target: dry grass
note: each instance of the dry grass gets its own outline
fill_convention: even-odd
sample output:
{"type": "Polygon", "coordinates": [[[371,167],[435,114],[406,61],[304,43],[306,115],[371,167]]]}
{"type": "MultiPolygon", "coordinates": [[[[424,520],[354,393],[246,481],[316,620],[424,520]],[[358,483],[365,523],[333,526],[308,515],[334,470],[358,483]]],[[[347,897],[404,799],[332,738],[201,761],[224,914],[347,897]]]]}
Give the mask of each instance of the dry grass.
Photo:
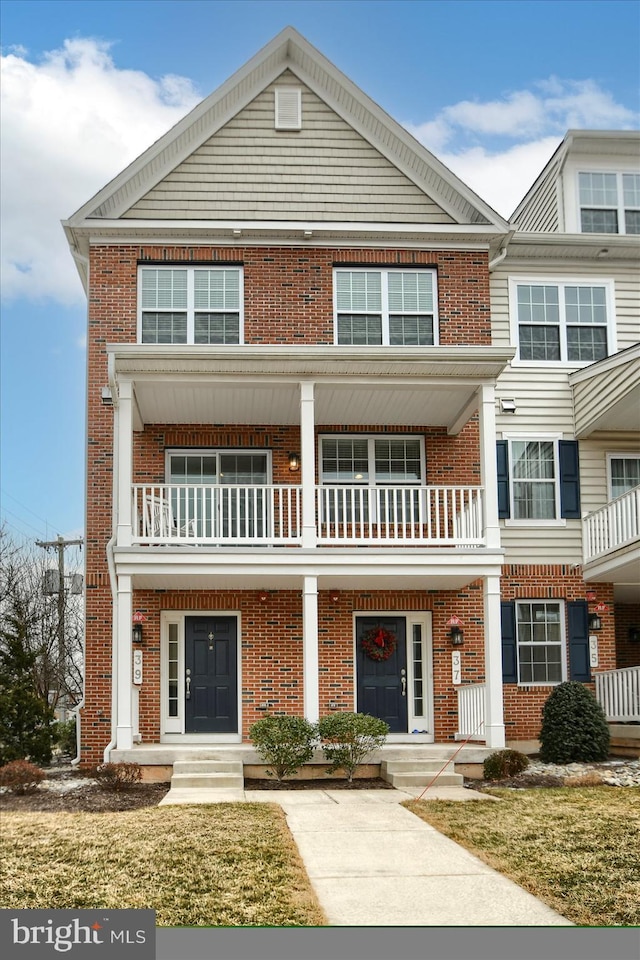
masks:
{"type": "Polygon", "coordinates": [[[306,926],[326,923],[287,826],[283,812],[277,805],[258,803],[152,808],[127,813],[4,814],[0,842],[0,908],[155,908],[158,926],[306,926]]]}
{"type": "Polygon", "coordinates": [[[412,801],[405,804],[413,812],[551,906],[568,919],[579,925],[640,925],[640,788],[572,787],[568,788],[515,791],[494,789],[488,791],[501,799],[500,803],[460,803],[440,801],[412,801]]]}

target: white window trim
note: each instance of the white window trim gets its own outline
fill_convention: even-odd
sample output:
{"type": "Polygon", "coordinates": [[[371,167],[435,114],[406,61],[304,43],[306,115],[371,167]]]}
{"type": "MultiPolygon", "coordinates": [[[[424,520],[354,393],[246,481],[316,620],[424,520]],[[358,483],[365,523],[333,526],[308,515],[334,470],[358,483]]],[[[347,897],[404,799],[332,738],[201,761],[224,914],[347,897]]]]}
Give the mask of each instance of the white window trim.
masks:
{"type": "Polygon", "coordinates": [[[506,527],[565,527],[567,523],[566,519],[561,517],[560,477],[559,456],[559,442],[563,437],[561,433],[549,434],[537,434],[529,432],[524,433],[511,432],[502,434],[502,439],[508,441],[509,485],[509,508],[510,516],[502,521],[506,527]],[[548,441],[554,443],[555,489],[555,505],[556,517],[552,519],[538,519],[530,518],[517,519],[513,517],[514,511],[514,486],[512,444],[513,440],[518,441],[548,441]]]}
{"type": "Polygon", "coordinates": [[[425,439],[423,435],[410,433],[396,434],[333,433],[323,433],[318,435],[318,467],[319,485],[324,486],[347,486],[375,488],[384,487],[416,489],[426,486],[426,466],[425,439]],[[418,440],[420,448],[420,482],[405,481],[376,483],[375,476],[375,441],[380,439],[391,440],[418,440]],[[323,460],[322,453],[323,441],[328,439],[349,440],[368,440],[368,461],[369,467],[373,466],[373,470],[369,469],[369,477],[367,481],[349,480],[337,480],[325,481],[323,475],[323,460]]]}
{"type": "Polygon", "coordinates": [[[517,668],[517,686],[524,688],[541,687],[554,687],[567,680],[567,672],[568,668],[567,657],[566,606],[564,600],[556,598],[518,598],[515,602],[515,608],[514,612],[517,668]],[[557,603],[560,608],[560,639],[559,643],[561,650],[561,679],[557,681],[538,681],[526,682],[520,680],[520,642],[518,636],[518,627],[517,610],[518,604],[530,604],[533,603],[557,603]]]}
{"type": "Polygon", "coordinates": [[[614,496],[612,486],[612,460],[625,459],[640,460],[640,451],[634,453],[628,450],[619,452],[611,451],[606,453],[606,468],[607,490],[607,496],[609,501],[616,499],[620,496],[624,496],[624,494],[614,496]]]}
{"type": "Polygon", "coordinates": [[[516,353],[510,364],[515,367],[569,369],[579,369],[599,361],[571,361],[567,359],[567,326],[564,305],[564,294],[559,298],[561,315],[559,323],[561,356],[565,358],[560,360],[524,360],[520,358],[518,305],[517,288],[521,285],[554,286],[560,290],[567,286],[604,287],[607,313],[607,356],[613,355],[617,350],[614,287],[613,278],[552,276],[538,276],[509,276],[509,310],[511,345],[515,347],[516,353]]]}
{"type": "Polygon", "coordinates": [[[184,611],[162,611],[160,615],[161,647],[160,681],[161,685],[160,709],[161,713],[160,740],[164,743],[188,742],[199,743],[240,743],[242,739],[243,720],[242,711],[243,706],[242,691],[243,686],[242,669],[242,616],[239,610],[188,610],[184,611]],[[217,734],[186,733],[185,728],[184,690],[185,666],[185,629],[186,617],[235,617],[237,624],[237,695],[238,733],[217,734]],[[178,625],[178,717],[169,717],[168,700],[168,661],[169,627],[171,623],[178,625]]]}
{"type": "MultiPolygon", "coordinates": [[[[166,448],[165,453],[165,485],[173,485],[170,476],[170,457],[175,456],[215,456],[228,454],[237,455],[266,455],[267,486],[272,484],[272,450],[252,447],[247,448],[243,447],[230,448],[224,447],[188,447],[186,448],[166,448]]],[[[217,473],[218,480],[214,486],[225,486],[219,482],[219,469],[217,473]]],[[[192,484],[175,484],[189,486],[192,484]]]]}
{"type": "Polygon", "coordinates": [[[624,204],[623,183],[623,174],[636,174],[640,173],[639,169],[624,169],[620,167],[611,168],[587,167],[580,166],[576,170],[574,187],[575,191],[576,217],[577,232],[585,236],[602,237],[625,236],[637,236],[637,234],[627,234],[626,227],[625,209],[638,210],[639,206],[626,208],[624,204]],[[581,215],[583,207],[580,200],[579,174],[593,174],[591,173],[616,175],[617,204],[615,208],[608,205],[585,205],[585,209],[606,210],[616,209],[618,228],[617,233],[598,233],[582,230],[582,220],[581,215]]]}
{"type": "MultiPolygon", "coordinates": [[[[233,264],[219,264],[199,263],[195,264],[189,263],[156,264],[148,263],[138,264],[137,281],[137,342],[142,345],[142,274],[145,269],[162,270],[162,271],[183,269],[187,270],[187,338],[186,343],[179,346],[191,345],[204,347],[211,346],[224,346],[221,344],[194,344],[195,330],[194,275],[196,270],[237,270],[239,274],[239,336],[238,345],[244,345],[244,270],[242,266],[233,264]]],[[[155,346],[172,347],[176,344],[152,344],[155,346]]],[[[165,312],[184,312],[178,310],[165,312]]]]}
{"type": "MultiPolygon", "coordinates": [[[[366,267],[351,267],[347,266],[333,267],[333,306],[334,328],[334,345],[339,345],[338,334],[338,320],[337,287],[336,277],[338,273],[344,272],[353,273],[380,273],[381,279],[382,344],[361,345],[363,346],[380,347],[390,346],[389,322],[388,273],[416,273],[431,273],[433,280],[433,346],[439,345],[438,288],[438,280],[436,268],[417,266],[408,264],[396,267],[383,267],[373,264],[366,267]]],[[[409,344],[405,349],[420,349],[420,347],[413,347],[409,344]]],[[[417,316],[420,311],[415,311],[417,316]]]]}

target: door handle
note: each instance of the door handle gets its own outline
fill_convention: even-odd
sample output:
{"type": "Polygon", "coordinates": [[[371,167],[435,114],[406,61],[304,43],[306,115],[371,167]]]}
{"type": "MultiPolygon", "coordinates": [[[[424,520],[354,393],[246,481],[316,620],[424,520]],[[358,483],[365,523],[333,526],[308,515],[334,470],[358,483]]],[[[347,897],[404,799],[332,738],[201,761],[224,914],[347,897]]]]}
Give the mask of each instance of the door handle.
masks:
{"type": "Polygon", "coordinates": [[[189,674],[189,671],[187,671],[186,680],[186,690],[185,695],[186,699],[190,699],[190,692],[191,678],[189,674]]]}
{"type": "Polygon", "coordinates": [[[402,691],[402,696],[406,698],[406,687],[407,683],[406,678],[404,675],[401,677],[402,691]]]}

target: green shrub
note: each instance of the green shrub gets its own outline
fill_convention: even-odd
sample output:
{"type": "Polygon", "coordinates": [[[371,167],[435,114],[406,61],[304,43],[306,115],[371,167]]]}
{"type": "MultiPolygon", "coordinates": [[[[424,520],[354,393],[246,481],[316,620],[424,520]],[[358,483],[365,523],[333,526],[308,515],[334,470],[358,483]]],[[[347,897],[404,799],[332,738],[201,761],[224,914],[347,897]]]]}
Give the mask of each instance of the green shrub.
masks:
{"type": "Polygon", "coordinates": [[[138,763],[130,762],[121,762],[117,763],[105,763],[97,766],[92,773],[102,786],[109,790],[118,791],[126,790],[141,781],[141,771],[138,763]]]}
{"type": "Polygon", "coordinates": [[[483,775],[485,780],[499,780],[518,775],[529,766],[529,760],[525,755],[515,750],[505,749],[494,753],[490,755],[484,760],[483,769],[483,775]]]}
{"type": "Polygon", "coordinates": [[[341,769],[345,771],[350,783],[357,768],[369,754],[383,745],[389,732],[389,726],[385,721],[366,714],[340,712],[331,714],[320,720],[318,731],[321,738],[324,756],[330,763],[329,773],[341,769]]]}
{"type": "Polygon", "coordinates": [[[68,756],[75,757],[77,753],[76,721],[75,717],[65,721],[60,721],[55,724],[54,728],[57,747],[63,755],[68,756]]]}
{"type": "Polygon", "coordinates": [[[4,787],[10,792],[21,795],[35,792],[40,783],[45,777],[44,771],[35,765],[25,760],[16,760],[8,763],[0,768],[0,786],[4,787]]]}
{"type": "Polygon", "coordinates": [[[562,764],[605,760],[608,756],[610,736],[604,712],[591,691],[580,682],[570,681],[561,684],[554,689],[544,705],[540,741],[540,757],[543,762],[562,764]]]}
{"type": "Polygon", "coordinates": [[[317,737],[316,727],[304,718],[295,716],[278,716],[268,715],[251,725],[249,736],[257,751],[270,767],[266,772],[270,776],[275,776],[278,781],[282,781],[285,777],[293,774],[304,764],[312,759],[317,737]]]}

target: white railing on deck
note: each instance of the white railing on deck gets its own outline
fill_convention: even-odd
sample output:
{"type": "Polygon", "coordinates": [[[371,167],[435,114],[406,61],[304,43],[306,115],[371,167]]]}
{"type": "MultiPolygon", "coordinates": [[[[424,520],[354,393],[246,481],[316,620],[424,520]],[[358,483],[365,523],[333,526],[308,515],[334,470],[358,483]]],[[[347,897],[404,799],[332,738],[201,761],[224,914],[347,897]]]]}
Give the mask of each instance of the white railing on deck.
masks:
{"type": "MultiPolygon", "coordinates": [[[[302,487],[295,485],[198,485],[174,484],[152,485],[135,484],[133,488],[133,542],[145,544],[193,544],[296,545],[302,541],[302,487]]],[[[479,547],[484,544],[483,488],[477,487],[391,487],[317,486],[316,515],[317,542],[322,546],[338,544],[413,546],[422,545],[479,547]]]]}
{"type": "Polygon", "coordinates": [[[318,535],[322,543],[402,543],[427,545],[478,546],[484,544],[483,516],[483,489],[479,487],[383,487],[331,486],[317,487],[318,535]]]}
{"type": "Polygon", "coordinates": [[[626,722],[640,721],[640,666],[636,666],[595,674],[596,696],[604,711],[607,721],[626,722]]]}
{"type": "Polygon", "coordinates": [[[464,684],[456,687],[458,704],[458,730],[455,736],[457,740],[463,740],[469,738],[481,740],[485,740],[485,727],[484,723],[485,713],[485,699],[486,691],[484,682],[479,684],[464,684]]]}
{"type": "Polygon", "coordinates": [[[134,542],[156,544],[184,543],[271,544],[295,543],[301,540],[301,487],[296,485],[258,485],[248,486],[198,485],[173,485],[134,485],[133,492],[134,542]]]}
{"type": "Polygon", "coordinates": [[[640,538],[640,485],[636,487],[583,518],[584,563],[615,550],[640,538]]]}

